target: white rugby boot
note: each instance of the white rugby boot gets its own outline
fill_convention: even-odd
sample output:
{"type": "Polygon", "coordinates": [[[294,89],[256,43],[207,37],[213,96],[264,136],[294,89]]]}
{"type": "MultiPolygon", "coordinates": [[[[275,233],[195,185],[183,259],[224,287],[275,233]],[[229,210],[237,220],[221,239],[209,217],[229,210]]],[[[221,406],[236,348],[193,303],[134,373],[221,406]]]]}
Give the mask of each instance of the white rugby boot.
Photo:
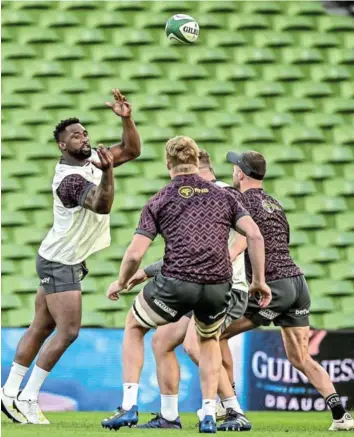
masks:
{"type": "Polygon", "coordinates": [[[1,388],[1,411],[11,420],[15,423],[23,424],[27,424],[28,422],[27,420],[22,413],[17,410],[14,405],[15,397],[11,397],[6,395],[3,388],[1,388]]]}
{"type": "Polygon", "coordinates": [[[329,431],[345,431],[354,430],[354,421],[350,413],[346,412],[342,418],[338,420],[333,420],[333,421],[329,429],[329,431]]]}
{"type": "Polygon", "coordinates": [[[14,404],[18,411],[20,411],[30,424],[47,425],[51,423],[48,420],[44,415],[39,406],[37,400],[19,400],[18,398],[14,400],[14,404]]]}

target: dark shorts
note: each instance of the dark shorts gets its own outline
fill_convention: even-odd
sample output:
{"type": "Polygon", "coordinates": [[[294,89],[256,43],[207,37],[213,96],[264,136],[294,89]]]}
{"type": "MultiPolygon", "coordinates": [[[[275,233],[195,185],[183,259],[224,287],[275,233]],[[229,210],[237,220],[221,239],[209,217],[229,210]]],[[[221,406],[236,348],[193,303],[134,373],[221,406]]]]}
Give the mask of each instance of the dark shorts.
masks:
{"type": "Polygon", "coordinates": [[[231,294],[231,283],[228,282],[220,284],[200,284],[184,281],[178,279],[166,277],[161,274],[157,274],[144,288],[143,293],[144,298],[152,310],[165,320],[171,323],[177,321],[183,316],[193,311],[196,319],[206,325],[213,325],[217,322],[224,319],[226,314],[231,294]]]}
{"type": "Polygon", "coordinates": [[[244,316],[251,320],[258,325],[268,326],[273,322],[275,326],[290,327],[302,327],[309,326],[310,300],[310,296],[308,286],[303,275],[287,278],[269,282],[268,284],[272,292],[272,300],[269,306],[264,309],[260,309],[257,300],[253,297],[249,298],[247,309],[244,316]]]}
{"type": "Polygon", "coordinates": [[[46,294],[74,290],[81,290],[81,280],[89,273],[85,262],[73,265],[66,265],[59,263],[49,261],[45,259],[38,254],[36,260],[36,267],[37,273],[40,279],[40,287],[43,287],[46,294]]]}
{"type": "MultiPolygon", "coordinates": [[[[225,320],[222,326],[222,331],[224,331],[233,321],[237,320],[243,316],[247,308],[248,302],[248,292],[240,291],[242,290],[232,289],[231,292],[231,296],[230,300],[226,314],[225,320]]],[[[184,316],[190,318],[193,316],[193,311],[191,311],[184,316]]]]}

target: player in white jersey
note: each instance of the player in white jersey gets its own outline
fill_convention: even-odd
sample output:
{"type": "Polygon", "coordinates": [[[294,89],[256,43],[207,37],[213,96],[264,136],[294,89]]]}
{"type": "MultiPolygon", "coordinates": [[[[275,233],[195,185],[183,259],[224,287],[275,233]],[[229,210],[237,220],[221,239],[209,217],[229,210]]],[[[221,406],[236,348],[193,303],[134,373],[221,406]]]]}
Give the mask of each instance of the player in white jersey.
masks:
{"type": "MultiPolygon", "coordinates": [[[[192,313],[188,313],[177,322],[158,327],[152,339],[152,345],[156,361],[158,381],[161,395],[161,412],[149,422],[138,426],[138,428],[163,428],[178,429],[182,428],[178,412],[178,393],[180,377],[180,372],[175,350],[181,343],[190,357],[198,366],[200,351],[192,313]]],[[[248,286],[245,275],[244,254],[234,253],[234,247],[238,247],[244,243],[239,240],[246,239],[231,228],[229,240],[229,247],[230,257],[233,262],[233,281],[231,298],[226,317],[222,330],[226,329],[232,322],[242,317],[247,307],[248,299],[248,286]]],[[[241,408],[233,391],[229,389],[230,384],[226,370],[222,369],[218,390],[221,401],[221,409],[227,410],[228,415],[233,415],[235,431],[247,431],[251,429],[251,425],[241,408]]],[[[199,157],[199,175],[203,178],[227,189],[232,189],[229,185],[216,179],[209,154],[200,148],[199,157]]],[[[128,290],[152,277],[156,276],[161,271],[163,260],[139,270],[128,282],[128,290]]],[[[117,414],[121,414],[131,409],[137,402],[138,384],[123,384],[124,394],[122,408],[117,414]]],[[[202,421],[201,409],[197,414],[202,421]]]]}
{"type": "Polygon", "coordinates": [[[122,119],[123,129],[122,142],[105,149],[101,144],[96,151],[91,148],[87,131],[76,117],[62,121],[56,126],[54,137],[62,155],[56,166],[52,187],[54,200],[54,224],[39,248],[36,264],[40,282],[36,297],[34,320],[19,342],[13,364],[7,380],[1,391],[1,410],[16,423],[50,424],[38,407],[38,397],[40,389],[47,376],[65,351],[77,338],[81,323],[81,281],[88,272],[85,262],[88,256],[110,245],[110,226],[109,217],[114,197],[114,181],[113,168],[140,156],[140,139],[131,114],[131,106],[119,90],[113,89],[114,103],[106,102],[106,106],[122,119]],[[40,350],[37,362],[23,391],[19,393],[21,383],[28,369],[40,350]],[[56,328],[56,333],[42,346],[46,339],[53,333],[56,328]]]}

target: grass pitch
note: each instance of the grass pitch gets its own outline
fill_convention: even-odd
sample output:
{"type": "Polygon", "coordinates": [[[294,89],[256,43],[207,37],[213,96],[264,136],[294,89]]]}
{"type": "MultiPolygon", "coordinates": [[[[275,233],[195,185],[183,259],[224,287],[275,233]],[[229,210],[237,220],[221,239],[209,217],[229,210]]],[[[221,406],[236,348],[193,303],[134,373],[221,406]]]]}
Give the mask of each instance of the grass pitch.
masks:
{"type": "MultiPolygon", "coordinates": [[[[94,437],[108,435],[112,436],[109,430],[103,429],[100,424],[101,420],[113,413],[91,412],[66,412],[62,413],[51,413],[45,414],[52,423],[48,426],[24,425],[14,425],[2,414],[2,437],[94,437]]],[[[317,437],[328,436],[327,430],[331,423],[331,412],[320,413],[272,412],[253,412],[248,414],[253,426],[250,436],[255,437],[277,437],[286,436],[317,437]]],[[[195,426],[198,417],[193,413],[183,413],[181,417],[183,430],[145,430],[122,428],[118,431],[117,437],[128,437],[155,436],[160,434],[167,437],[198,435],[198,430],[195,426]]],[[[139,422],[143,423],[153,417],[148,414],[141,414],[139,422]]]]}

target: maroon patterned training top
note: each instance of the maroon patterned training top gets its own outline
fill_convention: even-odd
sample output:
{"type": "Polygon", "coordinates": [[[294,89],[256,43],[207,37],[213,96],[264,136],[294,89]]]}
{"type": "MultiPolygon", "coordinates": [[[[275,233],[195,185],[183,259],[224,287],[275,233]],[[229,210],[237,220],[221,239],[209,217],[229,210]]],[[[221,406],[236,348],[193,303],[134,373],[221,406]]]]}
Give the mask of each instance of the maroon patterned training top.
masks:
{"type": "Polygon", "coordinates": [[[232,270],[228,249],[228,240],[230,228],[234,227],[239,218],[248,214],[232,193],[209,182],[196,175],[185,175],[175,177],[170,183],[149,200],[143,209],[138,227],[136,232],[152,239],[158,234],[162,235],[165,241],[165,253],[162,274],[165,276],[187,281],[205,284],[216,283],[223,283],[231,280],[232,270]]]}
{"type": "MultiPolygon", "coordinates": [[[[266,281],[267,282],[303,274],[300,269],[294,262],[291,257],[288,246],[290,230],[286,216],[279,202],[262,190],[264,189],[250,189],[243,193],[243,205],[249,212],[251,216],[258,226],[264,238],[265,246],[265,259],[266,263],[265,267],[266,281]]],[[[249,257],[246,250],[245,262],[247,279],[250,282],[252,278],[252,269],[249,257]]]]}

